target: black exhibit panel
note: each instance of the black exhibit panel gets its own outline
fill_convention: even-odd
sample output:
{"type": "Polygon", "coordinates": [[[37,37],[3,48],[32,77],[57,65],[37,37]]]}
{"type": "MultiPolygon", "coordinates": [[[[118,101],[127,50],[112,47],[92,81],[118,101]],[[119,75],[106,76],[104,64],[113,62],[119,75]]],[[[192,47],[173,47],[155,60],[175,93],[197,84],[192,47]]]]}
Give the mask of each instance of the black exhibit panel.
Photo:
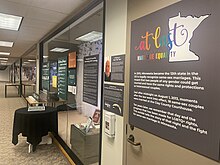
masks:
{"type": "Polygon", "coordinates": [[[123,108],[124,92],[124,86],[109,84],[104,84],[104,101],[103,99],[104,105],[104,109],[111,112],[121,116],[123,116],[123,108]]]}
{"type": "Polygon", "coordinates": [[[111,59],[111,82],[124,83],[124,76],[125,60],[125,55],[123,54],[124,55],[120,55],[112,56],[111,59]]]}
{"type": "Polygon", "coordinates": [[[141,129],[184,147],[215,160],[219,160],[219,119],[220,113],[218,104],[220,96],[220,79],[218,75],[220,57],[219,52],[220,25],[219,21],[220,13],[220,0],[212,0],[208,1],[204,0],[184,0],[133,21],[131,27],[130,64],[130,96],[129,123],[141,129]]]}
{"type": "Polygon", "coordinates": [[[42,88],[48,91],[49,91],[50,87],[50,83],[49,74],[50,74],[49,70],[50,66],[49,62],[45,62],[43,63],[42,72],[42,88]]]}
{"type": "Polygon", "coordinates": [[[83,101],[95,106],[97,106],[98,96],[98,74],[99,58],[99,54],[95,55],[91,55],[87,57],[84,57],[84,62],[83,79],[83,101]]]}
{"type": "Polygon", "coordinates": [[[58,61],[58,96],[63,99],[66,100],[67,100],[67,88],[68,84],[67,79],[67,57],[61,57],[63,58],[59,58],[58,61]]]}
{"type": "Polygon", "coordinates": [[[104,109],[111,112],[121,116],[123,116],[123,112],[124,96],[124,84],[125,58],[125,54],[121,54],[119,55],[113,55],[109,58],[106,58],[105,63],[105,75],[103,93],[103,99],[104,109]]]}

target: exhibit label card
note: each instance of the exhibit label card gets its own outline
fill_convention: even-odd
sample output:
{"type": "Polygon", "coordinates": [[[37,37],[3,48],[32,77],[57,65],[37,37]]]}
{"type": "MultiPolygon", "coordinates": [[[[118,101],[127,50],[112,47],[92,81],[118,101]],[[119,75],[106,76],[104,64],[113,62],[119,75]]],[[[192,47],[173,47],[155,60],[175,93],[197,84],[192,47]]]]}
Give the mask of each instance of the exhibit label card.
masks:
{"type": "Polygon", "coordinates": [[[212,0],[208,1],[204,0],[184,0],[138,19],[132,22],[131,31],[130,64],[130,98],[129,123],[134,126],[177,144],[213,159],[219,160],[219,141],[220,137],[219,130],[220,121],[219,119],[220,113],[218,104],[220,96],[220,77],[218,73],[220,57],[219,52],[220,24],[219,20],[220,14],[219,8],[220,4],[220,0],[212,0]]]}

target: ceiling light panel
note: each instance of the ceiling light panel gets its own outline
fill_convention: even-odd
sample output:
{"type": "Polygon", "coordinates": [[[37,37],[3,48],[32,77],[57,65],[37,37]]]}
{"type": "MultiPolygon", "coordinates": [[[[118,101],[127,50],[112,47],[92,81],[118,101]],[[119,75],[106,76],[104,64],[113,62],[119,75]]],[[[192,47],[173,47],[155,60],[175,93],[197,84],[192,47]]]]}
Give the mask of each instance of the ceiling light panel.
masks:
{"type": "Polygon", "coordinates": [[[52,52],[62,52],[62,53],[67,51],[70,50],[66,48],[62,48],[56,47],[56,48],[49,50],[52,52]]]}
{"type": "Polygon", "coordinates": [[[2,29],[13,30],[18,31],[19,28],[22,20],[22,17],[18,16],[11,15],[7,14],[0,13],[0,29],[2,29]]]}
{"type": "Polygon", "coordinates": [[[0,55],[10,55],[10,53],[8,52],[0,52],[0,55]]]}
{"type": "Polygon", "coordinates": [[[102,39],[102,33],[101,32],[93,31],[91,32],[90,32],[84,35],[77,38],[75,39],[77,40],[87,42],[92,42],[97,41],[101,39],[102,39]]]}
{"type": "Polygon", "coordinates": [[[5,41],[0,41],[0,46],[5,47],[12,47],[13,46],[13,42],[5,41]]]}
{"type": "Polygon", "coordinates": [[[8,60],[8,58],[0,58],[0,60],[8,60]]]}

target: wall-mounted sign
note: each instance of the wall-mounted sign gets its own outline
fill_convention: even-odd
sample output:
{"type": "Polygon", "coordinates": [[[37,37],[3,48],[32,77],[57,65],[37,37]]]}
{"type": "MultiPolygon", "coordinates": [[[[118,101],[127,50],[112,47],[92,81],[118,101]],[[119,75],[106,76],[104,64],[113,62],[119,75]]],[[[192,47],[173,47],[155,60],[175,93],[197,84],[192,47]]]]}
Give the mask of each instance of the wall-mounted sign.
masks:
{"type": "Polygon", "coordinates": [[[57,88],[57,76],[52,76],[52,87],[57,88]]]}
{"type": "Polygon", "coordinates": [[[50,87],[50,72],[49,71],[50,67],[49,62],[44,62],[42,68],[42,88],[45,90],[49,91],[50,87]]]}
{"type": "Polygon", "coordinates": [[[53,62],[51,62],[50,65],[50,82],[51,80],[50,84],[52,84],[52,87],[57,88],[57,61],[53,62]]]}
{"type": "Polygon", "coordinates": [[[111,82],[124,83],[124,77],[125,61],[125,56],[124,54],[122,55],[115,55],[105,59],[105,66],[104,71],[105,69],[104,77],[104,81],[111,82]]]}
{"type": "Polygon", "coordinates": [[[76,84],[76,69],[69,69],[68,72],[68,85],[72,85],[75,86],[76,84]]]}
{"type": "Polygon", "coordinates": [[[220,0],[192,0],[194,1],[185,0],[138,19],[132,22],[131,31],[130,64],[130,102],[129,123],[137,127],[201,154],[219,161],[219,126],[220,122],[219,118],[220,114],[218,102],[220,95],[219,89],[220,79],[216,74],[220,59],[219,52],[220,24],[219,22],[220,12],[219,8],[220,4],[220,0]]]}
{"type": "Polygon", "coordinates": [[[112,56],[111,59],[111,82],[115,82],[124,83],[124,77],[125,61],[125,55],[118,55],[116,56],[112,56]]]}
{"type": "Polygon", "coordinates": [[[121,116],[123,116],[123,107],[124,91],[124,86],[115,85],[105,84],[104,85],[104,109],[108,111],[112,112],[121,116]]]}
{"type": "Polygon", "coordinates": [[[98,55],[93,55],[85,57],[84,58],[84,62],[83,79],[83,101],[93,105],[96,106],[97,106],[98,94],[98,73],[99,59],[99,55],[97,54],[98,55]]]}
{"type": "Polygon", "coordinates": [[[72,52],[68,54],[68,68],[76,68],[76,52],[72,52]]]}
{"type": "Polygon", "coordinates": [[[62,57],[58,59],[58,96],[63,99],[66,100],[67,100],[67,89],[68,85],[67,78],[67,57],[62,57]]]}

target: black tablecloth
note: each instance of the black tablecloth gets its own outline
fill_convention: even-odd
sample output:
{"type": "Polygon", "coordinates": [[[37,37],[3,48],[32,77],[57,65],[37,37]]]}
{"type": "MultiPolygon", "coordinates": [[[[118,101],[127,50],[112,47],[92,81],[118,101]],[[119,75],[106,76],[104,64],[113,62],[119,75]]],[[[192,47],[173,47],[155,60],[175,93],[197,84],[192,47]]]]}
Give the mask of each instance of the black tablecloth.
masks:
{"type": "Polygon", "coordinates": [[[47,132],[52,132],[57,133],[58,131],[58,123],[57,110],[54,108],[50,107],[46,107],[46,111],[28,111],[26,106],[25,108],[21,108],[15,111],[14,118],[13,129],[13,133],[12,142],[15,146],[18,142],[18,136],[21,132],[23,136],[27,137],[27,142],[28,142],[34,146],[34,147],[41,142],[43,136],[47,135],[49,133],[47,132]]]}

